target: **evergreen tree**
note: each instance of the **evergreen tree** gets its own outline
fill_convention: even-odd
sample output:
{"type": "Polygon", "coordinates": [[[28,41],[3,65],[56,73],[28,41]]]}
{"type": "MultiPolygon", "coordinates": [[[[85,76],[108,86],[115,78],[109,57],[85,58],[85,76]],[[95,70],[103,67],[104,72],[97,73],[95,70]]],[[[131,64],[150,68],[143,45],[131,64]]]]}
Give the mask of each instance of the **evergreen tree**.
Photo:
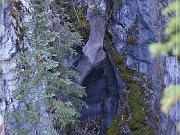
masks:
{"type": "Polygon", "coordinates": [[[10,133],[14,135],[27,134],[39,135],[44,134],[48,134],[52,135],[57,133],[53,127],[56,125],[66,126],[68,124],[75,124],[77,121],[80,114],[79,112],[84,104],[79,98],[84,95],[84,88],[80,86],[76,83],[78,78],[77,74],[74,67],[72,66],[67,67],[64,62],[67,57],[71,55],[75,55],[75,50],[73,49],[75,45],[81,45],[81,38],[78,34],[74,32],[70,32],[68,25],[59,25],[59,29],[53,32],[52,25],[50,19],[51,13],[48,7],[50,0],[33,0],[32,3],[33,12],[32,15],[32,20],[26,24],[25,28],[24,42],[26,47],[21,48],[17,59],[17,67],[15,71],[18,77],[19,77],[17,87],[13,94],[13,98],[15,102],[18,102],[19,106],[15,111],[11,112],[8,116],[9,120],[15,122],[14,129],[9,130],[10,133]]]}

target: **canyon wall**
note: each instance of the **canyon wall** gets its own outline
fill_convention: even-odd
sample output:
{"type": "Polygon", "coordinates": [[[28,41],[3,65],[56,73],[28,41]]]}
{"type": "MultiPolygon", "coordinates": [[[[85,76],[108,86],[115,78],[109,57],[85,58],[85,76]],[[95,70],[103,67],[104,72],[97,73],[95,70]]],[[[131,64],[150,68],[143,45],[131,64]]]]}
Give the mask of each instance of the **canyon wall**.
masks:
{"type": "MultiPolygon", "coordinates": [[[[170,84],[179,83],[180,75],[178,71],[180,67],[174,56],[158,57],[152,60],[148,47],[150,43],[162,40],[166,40],[166,36],[163,32],[167,23],[167,17],[162,15],[162,10],[172,1],[164,0],[108,0],[85,0],[88,5],[86,18],[90,26],[88,40],[82,50],[82,54],[78,60],[77,69],[80,75],[80,83],[86,87],[87,96],[82,99],[88,104],[88,108],[83,108],[81,120],[84,125],[88,125],[89,129],[84,135],[88,132],[92,134],[125,135],[131,134],[136,135],[142,134],[155,135],[173,135],[178,134],[175,125],[180,121],[180,117],[178,111],[180,107],[178,102],[166,117],[160,110],[160,101],[162,97],[164,88],[170,84]],[[90,129],[91,126],[95,128],[90,129]]],[[[15,76],[11,71],[16,65],[14,57],[18,50],[18,45],[20,41],[21,25],[17,10],[12,3],[2,0],[0,7],[0,68],[0,131],[2,135],[4,134],[4,116],[5,110],[13,110],[17,104],[11,104],[12,100],[11,95],[16,86],[15,76]]],[[[28,1],[20,0],[24,7],[29,7],[28,1]]],[[[80,130],[85,130],[83,126],[80,130]]]]}
{"type": "MultiPolygon", "coordinates": [[[[154,134],[173,135],[177,134],[176,125],[180,119],[178,111],[180,106],[177,102],[175,106],[166,117],[161,111],[160,101],[163,94],[163,90],[167,85],[172,84],[179,83],[179,64],[174,56],[152,58],[148,48],[149,45],[154,42],[167,40],[167,36],[163,33],[168,21],[167,17],[162,15],[163,9],[173,1],[147,0],[117,0],[113,1],[107,0],[90,0],[86,3],[91,3],[88,10],[87,17],[91,25],[91,22],[89,16],[101,17],[105,18],[98,23],[99,27],[97,27],[90,25],[91,35],[88,42],[84,48],[89,46],[90,50],[87,50],[91,57],[95,57],[97,55],[101,55],[104,50],[106,53],[106,58],[102,59],[92,70],[88,70],[89,75],[85,78],[83,78],[84,82],[84,86],[86,86],[87,96],[85,100],[89,106],[89,108],[82,110],[83,115],[81,119],[91,121],[94,115],[94,119],[100,118],[100,122],[99,122],[101,134],[106,134],[108,131],[108,135],[121,134],[154,134]],[[103,31],[101,26],[105,22],[105,32],[103,44],[97,53],[93,49],[94,43],[90,41],[92,34],[95,40],[98,36],[98,32],[103,31]],[[95,27],[97,31],[92,31],[95,27]],[[103,5],[104,8],[100,7],[103,5]]],[[[98,40],[100,45],[101,41],[102,40],[98,40]]],[[[84,52],[85,56],[88,52],[84,52]]]]}

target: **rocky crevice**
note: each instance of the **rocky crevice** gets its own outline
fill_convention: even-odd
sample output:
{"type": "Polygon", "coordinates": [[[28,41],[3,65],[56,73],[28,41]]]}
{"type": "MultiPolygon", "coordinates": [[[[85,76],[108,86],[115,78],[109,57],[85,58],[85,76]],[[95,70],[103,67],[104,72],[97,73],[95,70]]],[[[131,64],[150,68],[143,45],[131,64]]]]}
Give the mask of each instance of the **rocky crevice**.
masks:
{"type": "MultiPolygon", "coordinates": [[[[88,108],[82,110],[82,120],[86,123],[93,120],[97,121],[96,120],[97,117],[100,117],[99,122],[99,133],[106,134],[108,127],[112,122],[116,116],[118,107],[119,97],[117,82],[114,71],[106,51],[104,44],[104,39],[106,28],[106,6],[105,1],[100,0],[92,1],[91,0],[87,1],[88,5],[87,18],[89,22],[90,26],[90,32],[89,39],[86,44],[83,48],[83,55],[79,61],[78,68],[79,73],[81,78],[80,82],[86,87],[86,91],[87,95],[84,99],[88,106],[88,108]]],[[[90,134],[93,134],[93,132],[89,131],[90,134]]]]}
{"type": "MultiPolygon", "coordinates": [[[[165,38],[163,31],[166,25],[167,18],[161,13],[166,4],[167,5],[168,1],[164,2],[156,1],[126,1],[122,0],[119,8],[116,3],[113,10],[113,17],[111,25],[108,30],[112,37],[112,42],[109,42],[110,48],[114,47],[115,52],[109,52],[111,56],[111,60],[114,64],[115,73],[119,73],[117,77],[119,84],[121,93],[120,98],[122,102],[118,105],[121,106],[120,117],[124,119],[120,121],[121,133],[126,134],[143,134],[143,132],[149,134],[177,134],[176,132],[175,125],[172,121],[177,123],[178,113],[176,112],[179,108],[177,103],[172,114],[170,113],[171,118],[162,114],[160,110],[160,102],[165,85],[173,83],[173,79],[175,75],[170,77],[169,72],[178,74],[179,77],[179,73],[175,71],[174,67],[172,66],[176,64],[172,61],[177,61],[172,57],[161,57],[155,60],[152,59],[148,50],[149,44],[156,41],[161,40],[165,38]],[[136,93],[140,93],[140,97],[136,97],[136,93]],[[169,60],[171,61],[168,65],[166,64],[169,60]],[[139,108],[140,112],[134,108],[139,108]],[[153,77],[157,74],[156,78],[153,77]],[[150,129],[149,132],[146,128],[150,129]],[[125,92],[125,98],[123,95],[125,92]],[[171,129],[167,128],[171,126],[171,129]],[[140,104],[137,102],[142,102],[140,104]],[[169,65],[171,68],[170,70],[169,65]]],[[[177,70],[179,67],[176,62],[177,70]]]]}
{"type": "MultiPolygon", "coordinates": [[[[101,116],[101,121],[104,125],[101,125],[101,134],[105,134],[106,132],[110,135],[115,133],[118,134],[132,134],[136,135],[141,134],[169,134],[173,135],[176,134],[176,130],[174,122],[177,123],[179,117],[177,112],[178,108],[178,103],[168,117],[166,116],[160,111],[160,101],[162,97],[163,90],[166,85],[173,83],[173,77],[175,62],[174,64],[175,58],[171,57],[160,57],[154,60],[152,59],[148,49],[149,44],[156,41],[165,39],[166,37],[163,32],[167,22],[167,18],[161,14],[163,8],[170,2],[166,1],[163,2],[159,1],[142,1],[138,0],[134,1],[124,1],[126,0],[112,2],[108,0],[105,1],[106,13],[104,17],[106,20],[106,25],[104,39],[104,43],[107,47],[103,48],[109,53],[106,53],[106,60],[109,59],[109,62],[105,67],[109,65],[111,70],[115,76],[114,79],[115,93],[116,106],[115,113],[111,112],[114,115],[108,116],[109,112],[102,111],[107,107],[111,108],[114,104],[112,102],[104,106],[113,96],[111,94],[112,91],[106,95],[110,96],[108,97],[101,94],[101,101],[100,98],[98,104],[102,104],[102,106],[96,104],[93,109],[89,108],[90,112],[86,113],[88,109],[82,113],[84,117],[94,113],[101,116]],[[113,131],[118,128],[120,130],[113,131]]],[[[104,81],[103,76],[100,78],[95,78],[100,75],[94,70],[98,68],[102,69],[103,66],[102,61],[89,71],[84,79],[84,86],[87,86],[87,103],[89,104],[93,103],[92,106],[96,103],[90,100],[97,96],[99,92],[105,93],[109,86],[102,85],[104,83],[108,84],[111,79],[104,81]],[[91,95],[94,89],[98,92],[94,95],[91,95]],[[95,79],[93,84],[90,80],[92,79],[92,74],[95,79]],[[102,88],[97,87],[100,83],[102,88]],[[101,83],[100,80],[103,80],[101,83]]],[[[96,31],[91,31],[91,35],[96,35],[96,31]]],[[[94,3],[98,1],[90,1],[94,3]]],[[[92,56],[90,57],[96,56],[96,53],[92,56]]],[[[90,50],[94,50],[91,47],[90,50]]],[[[112,79],[112,76],[108,77],[112,79]]]]}

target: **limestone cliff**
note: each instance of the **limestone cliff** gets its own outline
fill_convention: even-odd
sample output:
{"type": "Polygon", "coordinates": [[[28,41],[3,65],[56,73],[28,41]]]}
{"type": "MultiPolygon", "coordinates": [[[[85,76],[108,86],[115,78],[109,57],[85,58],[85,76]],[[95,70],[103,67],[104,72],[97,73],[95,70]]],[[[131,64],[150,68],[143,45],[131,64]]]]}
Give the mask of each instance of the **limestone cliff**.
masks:
{"type": "MultiPolygon", "coordinates": [[[[178,111],[180,107],[179,103],[171,110],[169,115],[165,116],[160,110],[160,102],[165,86],[176,83],[175,73],[180,81],[180,73],[176,72],[180,67],[176,62],[176,58],[172,56],[164,57],[159,57],[154,60],[152,59],[148,49],[149,44],[161,40],[165,40],[166,36],[163,32],[167,23],[167,17],[162,15],[162,10],[172,1],[164,0],[108,0],[85,0],[88,6],[86,18],[90,26],[88,40],[83,47],[79,57],[75,60],[70,61],[70,63],[77,63],[77,69],[80,75],[80,83],[85,86],[87,95],[84,99],[89,107],[83,109],[81,118],[82,124],[81,130],[83,135],[90,133],[92,135],[100,134],[117,135],[138,135],[142,134],[155,135],[176,135],[176,123],[180,121],[180,114],[178,111]]],[[[18,50],[18,46],[21,41],[21,34],[22,30],[18,12],[18,6],[3,0],[0,4],[0,68],[0,134],[5,134],[4,129],[4,115],[5,111],[13,110],[14,105],[9,105],[12,101],[11,94],[15,87],[15,76],[11,71],[16,65],[14,58],[18,50]]],[[[24,8],[30,8],[28,1],[24,0],[19,0],[24,8]]]]}

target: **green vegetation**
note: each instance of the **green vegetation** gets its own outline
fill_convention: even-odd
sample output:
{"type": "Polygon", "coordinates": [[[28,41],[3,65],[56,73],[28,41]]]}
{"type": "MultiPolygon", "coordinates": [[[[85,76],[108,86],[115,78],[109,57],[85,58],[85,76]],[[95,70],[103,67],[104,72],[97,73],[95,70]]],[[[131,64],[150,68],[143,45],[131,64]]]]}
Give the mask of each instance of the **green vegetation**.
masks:
{"type": "Polygon", "coordinates": [[[56,128],[64,127],[70,124],[76,125],[78,121],[80,114],[79,112],[85,103],[79,99],[85,94],[84,88],[80,86],[76,83],[78,78],[78,76],[73,66],[67,67],[64,63],[65,59],[69,56],[77,54],[73,48],[78,45],[81,45],[81,38],[79,34],[75,32],[71,32],[68,25],[65,23],[62,25],[58,25],[57,29],[53,31],[52,24],[49,20],[49,18],[51,15],[48,10],[49,6],[49,0],[33,0],[32,3],[32,8],[34,9],[32,13],[32,20],[24,25],[23,37],[23,41],[19,43],[17,59],[17,66],[15,72],[18,77],[17,85],[17,89],[13,93],[13,99],[16,104],[17,102],[19,106],[12,112],[7,115],[7,120],[14,123],[14,128],[8,129],[9,134],[17,135],[32,134],[44,134],[49,135],[57,134],[56,128]]]}
{"type": "Polygon", "coordinates": [[[114,120],[109,127],[108,132],[107,130],[107,135],[120,135],[121,134],[120,129],[120,116],[117,115],[114,120]]]}
{"type": "MultiPolygon", "coordinates": [[[[144,95],[144,88],[137,81],[132,78],[140,73],[137,74],[136,71],[126,68],[125,64],[126,60],[126,54],[122,54],[120,55],[117,51],[112,42],[112,38],[108,31],[109,30],[106,30],[105,39],[107,46],[107,52],[109,52],[112,60],[118,69],[122,78],[126,83],[127,84],[126,88],[127,90],[126,94],[124,93],[121,97],[121,102],[124,106],[123,111],[123,115],[120,119],[120,116],[116,116],[115,120],[112,123],[109,127],[107,134],[108,135],[113,135],[115,134],[120,135],[121,133],[121,128],[127,124],[131,130],[133,135],[137,135],[144,134],[150,135],[154,134],[155,130],[152,128],[147,126],[146,121],[147,116],[148,118],[148,113],[146,112],[148,108],[144,103],[144,99],[149,98],[144,95]],[[125,104],[126,100],[126,96],[127,92],[128,94],[129,101],[128,101],[130,109],[131,112],[127,112],[129,111],[125,104]],[[131,113],[131,118],[129,121],[129,113],[131,113]]],[[[132,45],[136,43],[138,34],[137,27],[138,29],[138,25],[139,21],[137,16],[134,23],[134,24],[128,31],[128,36],[129,34],[128,41],[129,45],[132,45]]],[[[110,13],[109,17],[111,18],[113,11],[110,11],[110,13]]],[[[142,76],[144,75],[139,75],[140,78],[144,77],[142,76]]],[[[149,84],[149,81],[145,83],[149,84]]]]}
{"type": "Polygon", "coordinates": [[[83,6],[78,8],[74,5],[76,4],[74,0],[55,0],[54,6],[57,6],[58,10],[58,13],[62,16],[63,16],[64,19],[72,24],[71,29],[70,29],[72,32],[77,31],[75,32],[79,32],[83,39],[83,42],[86,42],[87,41],[89,36],[90,28],[88,21],[86,19],[87,7],[88,9],[87,5],[83,5],[83,6]]]}
{"type": "MultiPolygon", "coordinates": [[[[127,122],[128,122],[128,125],[131,130],[133,135],[146,134],[150,135],[152,134],[149,134],[154,132],[154,129],[150,127],[147,126],[146,122],[146,118],[148,115],[146,111],[148,109],[146,105],[144,103],[144,99],[146,98],[143,93],[144,89],[143,88],[137,81],[133,80],[133,77],[138,74],[136,74],[136,71],[129,69],[128,70],[125,66],[126,55],[125,54],[121,56],[122,55],[119,55],[117,51],[113,45],[109,46],[108,47],[108,52],[110,52],[113,61],[119,70],[122,78],[127,84],[128,95],[129,99],[129,105],[131,113],[131,119],[128,121],[127,121],[129,116],[128,117],[128,112],[127,108],[124,108],[123,110],[123,114],[122,118],[120,122],[122,126],[127,122]]],[[[121,100],[123,104],[125,103],[126,99],[122,99],[121,100]]],[[[125,98],[125,96],[123,97],[125,98]]],[[[141,75],[140,76],[141,78],[141,75]]]]}
{"type": "Polygon", "coordinates": [[[87,22],[86,17],[85,15],[87,10],[87,6],[83,6],[85,7],[82,7],[82,9],[77,9],[77,11],[76,9],[79,20],[74,22],[73,25],[74,25],[74,30],[73,29],[73,28],[71,29],[72,31],[77,31],[80,33],[83,38],[83,39],[85,43],[88,39],[90,31],[90,27],[88,21],[87,22]]]}

